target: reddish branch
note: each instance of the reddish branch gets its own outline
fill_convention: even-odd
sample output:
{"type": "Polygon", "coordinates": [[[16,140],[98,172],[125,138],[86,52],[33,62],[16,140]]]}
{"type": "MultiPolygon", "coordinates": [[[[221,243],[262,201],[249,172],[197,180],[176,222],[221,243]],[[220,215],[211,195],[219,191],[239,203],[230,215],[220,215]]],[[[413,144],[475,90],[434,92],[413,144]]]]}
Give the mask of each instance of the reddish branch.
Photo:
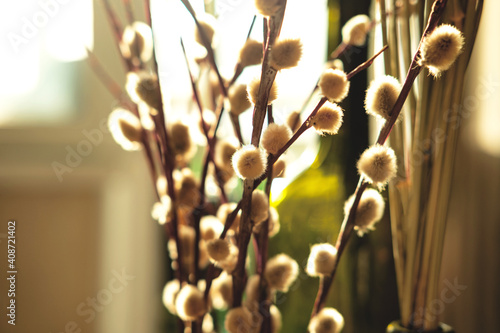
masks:
{"type": "MultiPolygon", "coordinates": [[[[409,93],[414,81],[420,72],[422,67],[418,65],[418,61],[420,54],[420,47],[425,36],[432,32],[437,25],[443,13],[447,0],[436,0],[433,5],[432,11],[430,16],[419,46],[414,56],[400,94],[391,112],[391,116],[380,132],[377,141],[378,144],[384,144],[390,134],[395,122],[401,111],[404,103],[409,93]]],[[[343,222],[336,242],[337,254],[337,259],[334,270],[331,275],[320,280],[320,284],[317,295],[312,314],[314,317],[323,307],[325,302],[330,288],[333,281],[338,263],[353,231],[356,212],[358,206],[362,195],[368,184],[361,176],[355,191],[355,198],[350,210],[343,222]]]]}

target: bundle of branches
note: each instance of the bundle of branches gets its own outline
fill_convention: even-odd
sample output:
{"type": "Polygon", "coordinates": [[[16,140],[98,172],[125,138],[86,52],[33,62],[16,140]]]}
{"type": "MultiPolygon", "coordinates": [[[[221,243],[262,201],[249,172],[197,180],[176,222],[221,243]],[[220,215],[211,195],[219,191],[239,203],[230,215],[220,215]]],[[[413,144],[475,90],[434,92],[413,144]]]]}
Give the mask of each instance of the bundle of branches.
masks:
{"type": "MultiPolygon", "coordinates": [[[[385,54],[384,68],[387,75],[399,77],[403,69],[425,66],[429,67],[429,75],[419,77],[415,86],[410,92],[402,120],[396,124],[390,142],[398,157],[399,172],[396,179],[389,184],[389,195],[394,254],[398,284],[402,323],[405,327],[424,330],[436,330],[440,319],[432,303],[440,298],[439,281],[453,168],[462,110],[461,105],[464,92],[464,81],[473,48],[482,11],[483,0],[468,0],[464,1],[450,0],[443,16],[443,24],[436,29],[435,40],[431,37],[420,46],[422,53],[411,63],[411,50],[419,45],[423,24],[431,12],[431,3],[427,1],[394,3],[390,1],[382,11],[396,13],[391,16],[382,15],[381,21],[383,41],[389,45],[391,52],[385,54]],[[441,39],[440,47],[460,49],[461,55],[452,67],[448,54],[435,54],[431,45],[441,39]]],[[[381,5],[385,5],[386,1],[380,1],[381,5]]]]}
{"type": "MultiPolygon", "coordinates": [[[[91,63],[97,74],[122,104],[109,115],[109,126],[116,141],[126,150],[144,150],[158,201],[153,208],[153,217],[162,225],[169,240],[168,248],[176,278],[165,285],[163,298],[166,308],[179,318],[179,331],[210,332],[215,330],[210,310],[228,308],[224,325],[228,332],[278,332],[281,325],[281,314],[273,303],[276,292],[287,292],[301,269],[295,260],[283,253],[268,259],[268,240],[279,231],[279,217],[275,209],[268,204],[273,179],[282,176],[285,164],[281,157],[305,131],[313,128],[321,135],[334,135],[341,129],[343,110],[338,104],[349,94],[349,79],[369,66],[387,47],[349,73],[343,72],[341,62],[334,60],[349,48],[364,46],[369,31],[375,27],[375,22],[363,14],[352,18],[342,29],[343,41],[332,54],[308,100],[317,102],[315,107],[304,116],[299,112],[289,112],[288,120],[282,124],[274,122],[272,102],[279,98],[275,78],[280,72],[299,65],[303,47],[299,39],[281,39],[280,33],[285,14],[287,0],[255,0],[256,13],[262,21],[264,40],[260,43],[247,37],[231,79],[222,78],[212,46],[215,31],[212,21],[205,13],[196,13],[188,0],[181,0],[196,26],[194,39],[204,48],[204,54],[196,59],[196,65],[208,70],[213,78],[212,84],[202,85],[202,78],[191,70],[192,63],[181,41],[198,115],[187,122],[167,115],[154,52],[149,1],[145,0],[146,23],[136,22],[129,0],[123,1],[128,23],[125,28],[108,2],[103,0],[127,74],[126,93],[107,73],[96,57],[89,52],[91,63]],[[240,114],[252,109],[251,138],[244,138],[241,132],[240,114]],[[249,66],[261,66],[260,74],[250,82],[240,82],[240,74],[249,66]],[[234,136],[223,137],[220,130],[224,113],[228,113],[234,136]],[[242,185],[242,193],[227,195],[228,191],[235,191],[229,184],[238,177],[242,185]],[[207,185],[211,181],[218,187],[217,196],[207,197],[207,185]],[[192,159],[196,151],[204,151],[200,168],[196,168],[192,159]],[[247,268],[249,247],[255,252],[255,269],[247,268]],[[204,136],[204,144],[196,144],[193,139],[194,131],[204,136]],[[201,98],[201,94],[210,96],[208,104],[201,98]],[[197,169],[201,169],[199,177],[194,174],[197,169]]],[[[436,0],[403,86],[396,78],[381,77],[367,92],[367,113],[380,118],[384,124],[375,145],[367,149],[358,162],[360,177],[356,193],[346,201],[344,219],[336,244],[321,243],[312,246],[306,269],[308,275],[321,278],[309,325],[309,332],[340,332],[344,324],[342,316],[336,309],[324,307],[340,258],[354,230],[360,237],[371,231],[384,212],[384,200],[379,192],[394,178],[403,157],[384,145],[399,116],[416,78],[423,67],[441,71],[451,66],[462,49],[463,38],[456,28],[445,26],[455,40],[443,40],[437,26],[446,4],[446,0],[436,0]],[[443,55],[448,56],[442,65],[443,55]]]]}

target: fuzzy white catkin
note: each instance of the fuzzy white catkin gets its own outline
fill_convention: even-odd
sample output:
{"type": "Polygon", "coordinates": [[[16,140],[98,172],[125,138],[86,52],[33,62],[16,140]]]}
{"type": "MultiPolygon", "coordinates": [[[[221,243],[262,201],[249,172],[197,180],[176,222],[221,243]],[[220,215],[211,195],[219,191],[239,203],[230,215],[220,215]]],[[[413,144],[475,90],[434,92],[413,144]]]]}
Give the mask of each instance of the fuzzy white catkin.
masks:
{"type": "MultiPolygon", "coordinates": [[[[221,205],[220,205],[218,210],[217,211],[217,218],[221,221],[223,225],[225,225],[228,215],[237,207],[237,203],[225,203],[221,205]]],[[[230,230],[237,231],[239,227],[241,214],[241,211],[239,211],[231,226],[230,230]]]]}
{"type": "Polygon", "coordinates": [[[366,41],[367,33],[370,28],[371,22],[370,18],[366,15],[356,15],[346,22],[342,29],[342,39],[345,44],[356,46],[363,46],[366,41]]]}
{"type": "Polygon", "coordinates": [[[270,306],[271,322],[271,332],[273,333],[277,333],[281,331],[282,325],[282,316],[277,306],[273,305],[270,306]]]}
{"type": "Polygon", "coordinates": [[[203,117],[202,117],[198,114],[194,117],[199,118],[198,123],[198,128],[200,133],[204,135],[204,134],[203,123],[208,132],[209,132],[214,129],[215,126],[217,122],[217,119],[214,111],[209,109],[203,109],[202,113],[203,117]]]}
{"type": "Polygon", "coordinates": [[[273,47],[270,54],[270,65],[277,70],[286,69],[292,68],[297,66],[301,58],[302,54],[302,44],[300,39],[284,39],[282,40],[278,40],[273,47]]]}
{"type": "Polygon", "coordinates": [[[231,166],[232,157],[236,151],[239,147],[239,144],[236,138],[230,137],[231,138],[226,138],[218,140],[215,146],[214,160],[217,166],[221,169],[228,171],[230,170],[234,175],[234,171],[231,166]]]}
{"type": "Polygon", "coordinates": [[[341,70],[337,69],[326,69],[323,73],[318,84],[322,94],[330,100],[336,102],[340,102],[348,95],[350,83],[347,79],[346,73],[341,70]]]}
{"type": "MultiPolygon", "coordinates": [[[[255,77],[255,78],[251,80],[247,87],[248,97],[251,102],[255,105],[258,99],[258,95],[260,84],[260,77],[255,77]]],[[[273,101],[277,99],[278,95],[278,87],[276,81],[274,81],[271,87],[268,98],[268,105],[270,105],[273,101]]]]}
{"type": "Polygon", "coordinates": [[[205,333],[213,333],[214,331],[214,324],[212,316],[208,313],[203,317],[202,326],[202,332],[205,333]]]}
{"type": "Polygon", "coordinates": [[[233,290],[232,276],[223,271],[219,277],[213,280],[212,287],[210,291],[213,306],[217,309],[221,310],[225,309],[232,304],[233,298],[233,290]]]}
{"type": "Polygon", "coordinates": [[[292,137],[292,133],[289,127],[285,125],[280,125],[275,123],[271,123],[264,131],[261,138],[261,145],[268,153],[272,154],[276,154],[288,141],[292,137]]]}
{"type": "Polygon", "coordinates": [[[164,175],[160,175],[157,177],[156,184],[156,188],[159,196],[161,197],[166,196],[168,195],[167,186],[167,180],[165,176],[164,175]]]}
{"type": "Polygon", "coordinates": [[[180,289],[180,285],[178,280],[172,280],[168,282],[167,282],[163,290],[163,294],[162,299],[164,305],[171,314],[176,315],[176,311],[175,302],[177,295],[180,289]]]}
{"type": "Polygon", "coordinates": [[[255,6],[259,14],[263,15],[264,16],[271,16],[277,13],[280,8],[286,5],[286,0],[255,0],[255,6]]]}
{"type": "Polygon", "coordinates": [[[204,268],[210,263],[210,259],[208,254],[207,249],[206,241],[199,241],[198,245],[199,249],[199,254],[198,267],[203,269],[204,268]]]}
{"type": "Polygon", "coordinates": [[[287,118],[287,124],[293,133],[295,133],[301,125],[300,118],[300,111],[292,111],[287,118]]]}
{"type": "Polygon", "coordinates": [[[252,39],[248,39],[240,51],[239,56],[239,64],[243,67],[245,67],[260,64],[262,60],[263,54],[263,43],[252,39]]]}
{"type": "Polygon", "coordinates": [[[252,104],[248,98],[247,86],[242,84],[238,84],[231,87],[228,92],[228,96],[230,107],[230,112],[237,116],[239,115],[251,107],[252,104]]]}
{"type": "Polygon", "coordinates": [[[246,284],[245,291],[246,298],[245,303],[246,306],[251,309],[258,307],[259,293],[260,276],[256,274],[249,277],[246,284]]]}
{"type": "Polygon", "coordinates": [[[199,191],[198,182],[189,168],[183,168],[180,172],[178,171],[174,173],[175,185],[176,196],[177,202],[180,206],[184,208],[191,209],[197,206],[199,202],[199,191]]]}
{"type": "Polygon", "coordinates": [[[173,153],[177,156],[181,156],[186,159],[190,159],[195,152],[196,147],[192,141],[189,126],[179,121],[175,121],[169,126],[170,134],[170,145],[173,153]]]}
{"type": "MultiPolygon", "coordinates": [[[[180,225],[178,230],[179,242],[181,249],[182,254],[183,264],[186,264],[194,262],[194,255],[195,233],[194,228],[184,225],[180,225]]],[[[173,260],[177,260],[178,254],[176,243],[174,239],[170,239],[167,244],[170,255],[173,260]]]]}
{"type": "Polygon", "coordinates": [[[343,118],[343,112],[340,106],[334,103],[331,103],[327,101],[318,111],[316,115],[312,118],[311,122],[316,131],[322,135],[327,134],[332,135],[337,134],[342,124],[343,118]]]}
{"type": "MultiPolygon", "coordinates": [[[[355,229],[361,238],[366,233],[374,229],[374,225],[381,219],[384,213],[385,203],[380,193],[374,189],[366,189],[363,193],[356,211],[354,231],[355,229]]],[[[344,211],[345,215],[348,215],[354,201],[356,195],[352,195],[346,202],[344,206],[344,211]]]]}
{"type": "MultiPolygon", "coordinates": [[[[199,22],[201,27],[207,38],[209,44],[212,44],[215,33],[216,19],[212,15],[205,13],[202,15],[197,15],[198,22],[199,22]]],[[[194,38],[196,42],[203,46],[205,46],[204,45],[201,33],[198,26],[197,26],[195,30],[195,34],[194,38]]]]}
{"type": "MultiPolygon", "coordinates": [[[[280,226],[279,215],[275,207],[270,206],[269,209],[269,214],[268,231],[268,235],[270,238],[275,236],[280,230],[280,226]]],[[[264,225],[265,224],[259,224],[254,227],[253,232],[255,233],[259,233],[261,232],[264,225]]]]}
{"type": "Polygon", "coordinates": [[[216,216],[208,215],[202,217],[200,221],[200,234],[202,239],[206,241],[211,240],[218,238],[221,234],[223,230],[224,226],[220,220],[216,216]]]}
{"type": "Polygon", "coordinates": [[[232,158],[232,165],[235,171],[239,178],[244,179],[255,179],[259,177],[263,174],[266,169],[267,165],[267,158],[264,151],[252,145],[246,145],[237,150],[234,154],[232,158]]]}
{"type": "Polygon", "coordinates": [[[264,276],[270,287],[283,292],[287,292],[292,283],[298,278],[299,268],[297,262],[285,254],[280,254],[271,258],[268,262],[265,269],[264,276]]]}
{"type": "Polygon", "coordinates": [[[155,203],[152,208],[151,213],[152,218],[156,220],[160,225],[164,225],[166,222],[170,220],[172,212],[172,205],[170,197],[169,198],[166,194],[162,194],[164,195],[161,195],[160,201],[155,203]]]}
{"type": "Polygon", "coordinates": [[[430,74],[436,77],[444,71],[449,69],[463,49],[464,42],[464,38],[461,32],[454,26],[447,24],[442,24],[433,30],[429,35],[424,38],[419,61],[419,65],[428,67],[430,74]]]}
{"type": "Polygon", "coordinates": [[[132,59],[135,63],[139,58],[142,62],[146,62],[150,60],[153,52],[153,41],[151,28],[145,23],[136,21],[131,25],[129,25],[124,29],[120,43],[120,50],[123,56],[128,59],[132,59]]]}
{"type": "Polygon", "coordinates": [[[279,233],[280,229],[280,223],[279,214],[276,208],[272,207],[270,207],[269,214],[269,234],[268,234],[270,238],[273,237],[279,233]]]}
{"type": "Polygon", "coordinates": [[[311,249],[306,268],[306,273],[311,276],[317,276],[330,275],[334,268],[337,258],[337,249],[333,245],[326,243],[322,243],[320,244],[316,244],[311,247],[311,249]]]}
{"type": "Polygon", "coordinates": [[[317,315],[312,318],[309,324],[308,329],[310,333],[340,333],[344,326],[344,321],[343,317],[336,309],[332,308],[323,308],[317,315]]]}
{"type": "Polygon", "coordinates": [[[357,164],[358,172],[370,182],[377,186],[383,186],[395,177],[397,169],[396,157],[394,151],[389,147],[377,144],[366,149],[362,154],[357,164]]]}
{"type": "Polygon", "coordinates": [[[366,94],[365,105],[366,112],[371,115],[386,120],[390,118],[392,109],[394,106],[402,89],[401,85],[397,79],[391,76],[385,75],[387,76],[380,76],[371,82],[366,94]]]}
{"type": "Polygon", "coordinates": [[[272,177],[273,179],[279,177],[284,177],[284,175],[286,167],[286,162],[281,158],[274,163],[273,168],[273,172],[272,177]]]}
{"type": "Polygon", "coordinates": [[[340,59],[335,59],[330,62],[329,63],[330,68],[334,69],[338,69],[344,71],[344,65],[342,60],[340,59]]]}
{"type": "Polygon", "coordinates": [[[139,150],[142,146],[141,141],[142,129],[140,121],[136,116],[129,111],[121,108],[117,108],[111,112],[108,118],[108,128],[109,128],[113,138],[124,150],[130,151],[139,150]]]}
{"type": "Polygon", "coordinates": [[[236,245],[232,244],[230,244],[229,251],[230,252],[228,256],[223,260],[216,262],[216,265],[225,271],[229,274],[233,272],[235,268],[237,263],[239,250],[238,249],[236,245]]]}
{"type": "Polygon", "coordinates": [[[253,327],[252,319],[252,315],[250,311],[244,307],[239,307],[231,309],[227,312],[224,325],[225,329],[230,333],[236,333],[251,332],[253,327]]]}
{"type": "Polygon", "coordinates": [[[175,302],[177,315],[183,320],[187,321],[194,320],[202,315],[206,312],[206,306],[204,298],[204,294],[196,287],[189,284],[185,284],[181,289],[178,294],[175,302]]]}
{"type": "Polygon", "coordinates": [[[140,77],[146,76],[150,76],[150,74],[146,72],[142,71],[143,72],[128,72],[126,76],[126,79],[125,88],[128,95],[133,102],[137,104],[143,102],[137,93],[136,88],[140,80],[140,77]]]}
{"type": "Polygon", "coordinates": [[[268,217],[269,207],[269,201],[268,197],[264,191],[260,190],[255,190],[252,194],[251,206],[250,213],[250,217],[254,224],[258,225],[265,221],[268,217]]]}
{"type": "Polygon", "coordinates": [[[229,256],[230,252],[230,246],[229,242],[223,239],[215,239],[207,242],[206,243],[207,251],[210,258],[211,259],[216,262],[219,261],[226,259],[229,256]]]}
{"type": "MultiPolygon", "coordinates": [[[[135,82],[136,85],[131,87],[130,90],[135,88],[135,92],[139,98],[138,102],[142,101],[152,108],[156,110],[161,110],[163,107],[162,102],[162,98],[158,78],[156,75],[145,72],[140,72],[137,74],[137,78],[135,82]]],[[[133,84],[134,82],[133,76],[130,76],[132,80],[130,84],[133,84]]],[[[127,80],[129,77],[127,75],[127,80]]]]}

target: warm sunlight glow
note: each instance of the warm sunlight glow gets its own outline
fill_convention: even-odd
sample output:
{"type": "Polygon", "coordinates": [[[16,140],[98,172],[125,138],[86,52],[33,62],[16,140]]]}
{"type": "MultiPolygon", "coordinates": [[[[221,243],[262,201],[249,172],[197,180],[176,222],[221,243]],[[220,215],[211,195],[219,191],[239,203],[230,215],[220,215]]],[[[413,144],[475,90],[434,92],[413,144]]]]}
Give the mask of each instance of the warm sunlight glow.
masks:
{"type": "Polygon", "coordinates": [[[4,64],[0,68],[0,124],[10,124],[28,121],[33,123],[39,120],[64,120],[71,103],[71,96],[68,83],[74,80],[70,73],[72,66],[61,66],[61,62],[72,62],[84,59],[86,55],[85,47],[92,49],[93,43],[93,2],[89,0],[72,1],[66,0],[25,0],[0,5],[0,34],[5,37],[0,40],[0,63],[4,64]]]}

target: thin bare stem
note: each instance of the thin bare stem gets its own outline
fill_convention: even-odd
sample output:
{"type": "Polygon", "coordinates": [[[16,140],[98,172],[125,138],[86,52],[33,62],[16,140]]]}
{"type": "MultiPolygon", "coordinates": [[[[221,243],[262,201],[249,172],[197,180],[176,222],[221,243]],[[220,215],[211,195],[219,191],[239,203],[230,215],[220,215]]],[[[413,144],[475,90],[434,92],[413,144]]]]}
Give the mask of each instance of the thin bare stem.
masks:
{"type": "Polygon", "coordinates": [[[135,21],[134,15],[132,7],[131,2],[130,0],[122,0],[124,4],[126,14],[128,23],[131,24],[135,21]]]}
{"type": "MultiPolygon", "coordinates": [[[[280,8],[275,15],[270,17],[267,21],[268,25],[268,32],[266,40],[266,47],[264,52],[260,83],[257,100],[255,104],[253,115],[251,144],[258,148],[263,125],[266,114],[266,110],[268,103],[269,94],[277,72],[270,65],[270,51],[280,33],[286,6],[286,0],[285,0],[280,8]]],[[[233,273],[233,307],[237,307],[241,305],[242,297],[246,282],[245,262],[253,225],[250,215],[252,193],[254,189],[254,180],[245,179],[241,204],[242,210],[240,222],[240,228],[238,236],[238,259],[236,267],[233,273]]]]}
{"type": "MultiPolygon", "coordinates": [[[[175,157],[171,150],[170,138],[166,128],[165,116],[163,106],[162,94],[160,92],[159,96],[159,109],[151,113],[151,116],[155,125],[155,130],[157,137],[157,142],[161,155],[161,160],[164,173],[167,180],[167,191],[172,203],[172,218],[171,222],[177,250],[177,258],[178,268],[177,273],[180,284],[188,277],[183,275],[182,254],[182,249],[180,245],[179,234],[179,228],[177,210],[178,209],[177,205],[175,188],[175,184],[173,176],[173,172],[175,168],[175,157]]],[[[157,74],[158,68],[156,57],[153,57],[153,69],[157,74]]],[[[160,91],[161,91],[161,85],[160,80],[158,82],[160,91]]]]}
{"type": "Polygon", "coordinates": [[[127,72],[133,71],[134,67],[130,60],[125,58],[122,54],[119,45],[122,38],[123,30],[122,24],[119,20],[111,6],[109,0],[101,0],[105,8],[106,13],[112,29],[114,33],[114,37],[116,42],[116,46],[122,60],[125,68],[127,72]]]}
{"type": "Polygon", "coordinates": [[[239,116],[231,112],[229,112],[229,116],[231,121],[234,132],[234,133],[240,144],[242,146],[244,145],[243,136],[242,138],[241,128],[239,120],[239,116]]]}
{"type": "Polygon", "coordinates": [[[432,11],[428,21],[428,23],[421,40],[418,48],[414,56],[400,94],[392,110],[390,119],[385,123],[378,136],[377,143],[383,145],[387,139],[399,115],[414,82],[422,69],[422,67],[417,63],[420,56],[420,49],[424,38],[435,29],[442,15],[447,2],[447,0],[435,0],[432,11]]]}
{"type": "MultiPolygon", "coordinates": [[[[210,162],[214,162],[213,152],[214,148],[215,138],[211,138],[208,131],[208,127],[203,118],[203,108],[200,100],[195,81],[193,77],[182,39],[180,41],[183,53],[186,63],[193,93],[194,98],[200,112],[201,126],[207,141],[207,150],[206,154],[200,182],[200,197],[198,205],[193,212],[194,219],[193,224],[195,232],[195,240],[194,244],[195,248],[194,255],[194,274],[195,278],[192,284],[196,285],[199,279],[200,275],[198,263],[200,255],[200,250],[198,245],[200,241],[200,222],[205,205],[205,192],[207,175],[210,162]]],[[[224,192],[223,183],[220,188],[222,194],[224,192]]],[[[214,167],[217,173],[217,166],[213,163],[214,167]]]]}
{"type": "Polygon", "coordinates": [[[257,16],[258,15],[254,15],[250,26],[249,30],[247,34],[246,40],[250,39],[251,33],[253,29],[257,16]]]}
{"type": "Polygon", "coordinates": [[[102,2],[105,8],[108,18],[109,19],[115,35],[115,38],[117,38],[117,40],[120,40],[122,35],[123,29],[122,25],[111,6],[109,0],[102,0],[102,2]]]}
{"type": "MultiPolygon", "coordinates": [[[[331,278],[323,280],[319,289],[313,311],[312,316],[316,315],[324,305],[328,292],[333,281],[338,263],[352,233],[354,226],[356,211],[362,195],[368,184],[361,176],[355,192],[355,199],[348,213],[345,217],[336,243],[337,252],[337,259],[335,264],[335,268],[332,273],[331,278]]],[[[395,105],[392,110],[391,117],[385,126],[381,129],[377,143],[384,144],[389,135],[407,97],[410,89],[415,79],[421,71],[421,67],[416,63],[420,54],[420,45],[416,52],[411,66],[401,92],[395,105]]],[[[423,38],[435,28],[443,12],[447,0],[436,0],[425,31],[420,44],[421,46],[423,38]]]]}
{"type": "MultiPolygon", "coordinates": [[[[129,100],[124,92],[115,80],[108,74],[95,54],[88,49],[86,49],[88,57],[88,63],[98,78],[112,95],[122,104],[139,118],[139,113],[136,105],[129,100]]],[[[157,174],[154,159],[149,142],[148,133],[144,128],[141,135],[141,140],[148,164],[148,166],[157,198],[157,199],[161,199],[156,188],[156,184],[157,174]]]]}
{"type": "Polygon", "coordinates": [[[227,97],[227,89],[223,79],[219,71],[215,60],[215,56],[210,42],[203,28],[197,19],[196,14],[193,8],[188,0],[180,0],[184,5],[193,18],[201,37],[203,44],[207,51],[207,55],[210,63],[217,76],[220,88],[222,93],[224,97],[227,97]]]}
{"type": "MultiPolygon", "coordinates": [[[[197,88],[196,83],[194,79],[186,53],[182,38],[181,38],[180,42],[184,57],[187,67],[189,76],[194,98],[198,107],[200,114],[200,119],[202,130],[204,134],[207,141],[208,152],[206,157],[208,161],[204,163],[206,164],[208,169],[208,162],[212,162],[217,176],[219,169],[215,163],[214,156],[214,151],[216,136],[211,137],[209,133],[209,127],[206,123],[203,116],[203,108],[199,94],[197,88]]],[[[222,195],[225,199],[226,197],[223,183],[219,182],[219,187],[222,195]]],[[[205,187],[205,184],[202,184],[203,188],[205,187]]]]}
{"type": "Polygon", "coordinates": [[[369,59],[363,63],[347,74],[347,79],[349,80],[354,76],[371,65],[376,58],[382,53],[388,49],[388,45],[385,45],[382,49],[369,59]]]}
{"type": "Polygon", "coordinates": [[[107,72],[95,54],[90,50],[86,48],[88,58],[88,62],[91,68],[99,79],[107,89],[117,100],[122,101],[125,95],[124,91],[121,87],[107,72]]]}
{"type": "MultiPolygon", "coordinates": [[[[238,62],[235,67],[234,73],[233,76],[228,85],[228,88],[234,84],[239,76],[240,76],[244,69],[244,68],[240,62],[238,62]]],[[[248,41],[250,38],[251,33],[253,29],[256,19],[256,15],[254,15],[253,19],[247,34],[246,40],[248,41]]]]}
{"type": "MultiPolygon", "coordinates": [[[[268,299],[268,286],[264,276],[265,271],[268,258],[269,230],[269,226],[271,217],[270,212],[268,218],[263,222],[259,233],[255,237],[258,246],[257,267],[257,274],[259,274],[259,296],[258,301],[260,314],[262,315],[263,320],[261,326],[260,332],[265,333],[271,332],[271,319],[269,315],[270,311],[271,300],[268,299]]],[[[273,166],[272,164],[268,166],[268,174],[265,191],[270,203],[270,194],[272,182],[273,166]]],[[[268,115],[272,120],[272,107],[268,115]]]]}
{"type": "Polygon", "coordinates": [[[144,0],[144,7],[146,22],[152,29],[152,20],[151,15],[152,17],[150,5],[150,0],[144,0]]]}

